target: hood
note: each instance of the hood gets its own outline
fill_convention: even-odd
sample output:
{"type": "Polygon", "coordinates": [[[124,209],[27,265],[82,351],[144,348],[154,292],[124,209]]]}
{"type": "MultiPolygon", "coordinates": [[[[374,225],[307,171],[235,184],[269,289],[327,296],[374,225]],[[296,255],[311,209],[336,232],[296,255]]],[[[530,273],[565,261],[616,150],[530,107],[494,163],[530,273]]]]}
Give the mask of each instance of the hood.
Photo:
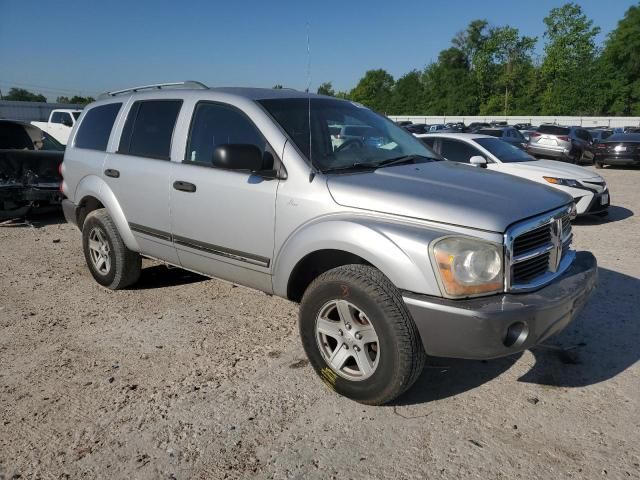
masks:
{"type": "Polygon", "coordinates": [[[425,163],[382,168],[366,173],[330,175],[327,182],[330,193],[336,202],[342,206],[372,211],[503,233],[513,223],[571,203],[572,197],[554,188],[509,175],[447,161],[425,163]]]}
{"type": "Polygon", "coordinates": [[[538,160],[534,161],[528,162],[501,163],[501,168],[505,171],[513,167],[515,173],[516,170],[526,171],[532,174],[539,174],[540,177],[545,176],[550,176],[568,179],[579,179],[603,181],[602,177],[595,173],[587,169],[580,166],[552,160],[538,160]]]}

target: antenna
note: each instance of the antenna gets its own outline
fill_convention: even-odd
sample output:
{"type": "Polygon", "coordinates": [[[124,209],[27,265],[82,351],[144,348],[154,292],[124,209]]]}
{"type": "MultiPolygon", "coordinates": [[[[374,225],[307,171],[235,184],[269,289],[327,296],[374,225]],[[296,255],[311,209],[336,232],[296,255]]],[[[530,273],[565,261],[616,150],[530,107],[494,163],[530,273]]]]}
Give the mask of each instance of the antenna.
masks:
{"type": "Polygon", "coordinates": [[[309,159],[312,167],[312,171],[309,178],[310,183],[314,178],[317,170],[313,163],[312,154],[312,142],[311,119],[311,95],[310,91],[312,78],[311,75],[311,65],[310,42],[310,26],[309,21],[306,22],[307,38],[307,86],[306,90],[308,98],[308,117],[309,139],[309,159]]]}

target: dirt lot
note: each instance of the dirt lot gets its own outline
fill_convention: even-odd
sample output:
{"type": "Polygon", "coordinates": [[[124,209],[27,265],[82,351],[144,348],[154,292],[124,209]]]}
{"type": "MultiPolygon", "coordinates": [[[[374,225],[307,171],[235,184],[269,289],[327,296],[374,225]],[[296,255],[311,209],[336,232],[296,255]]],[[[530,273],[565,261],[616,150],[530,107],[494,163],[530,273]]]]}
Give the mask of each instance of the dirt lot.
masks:
{"type": "Polygon", "coordinates": [[[415,387],[393,406],[366,407],[340,397],[328,390],[307,365],[297,334],[297,310],[294,304],[240,287],[146,262],[141,282],[134,290],[111,292],[100,287],[91,279],[82,257],[79,233],[57,216],[35,217],[34,227],[0,227],[0,478],[193,478],[478,478],[483,479],[640,478],[640,170],[607,169],[602,172],[611,186],[613,205],[609,219],[580,221],[575,229],[577,248],[593,250],[601,266],[599,288],[578,321],[547,345],[511,358],[482,362],[431,359],[415,387]]]}

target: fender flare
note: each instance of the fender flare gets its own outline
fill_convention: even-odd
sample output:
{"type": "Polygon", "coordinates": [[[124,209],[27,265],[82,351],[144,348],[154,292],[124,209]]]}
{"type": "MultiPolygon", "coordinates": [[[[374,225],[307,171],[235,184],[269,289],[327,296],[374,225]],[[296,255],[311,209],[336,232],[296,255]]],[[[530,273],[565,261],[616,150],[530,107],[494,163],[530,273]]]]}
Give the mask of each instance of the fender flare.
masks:
{"type": "Polygon", "coordinates": [[[74,198],[79,199],[78,205],[81,205],[85,198],[90,196],[95,198],[103,204],[113,221],[127,248],[133,251],[139,252],[140,248],[131,230],[120,205],[117,200],[115,195],[107,183],[101,178],[95,175],[87,175],[78,184],[74,198]]]}
{"type": "MultiPolygon", "coordinates": [[[[383,228],[377,228],[376,220],[350,219],[321,220],[302,226],[287,239],[275,258],[273,270],[273,286],[275,294],[287,298],[289,280],[297,264],[308,255],[320,250],[338,250],[357,255],[381,271],[397,288],[420,293],[439,294],[439,289],[424,249],[424,265],[418,265],[414,257],[406,252],[383,228]]],[[[415,243],[415,239],[408,236],[408,240],[415,243]]]]}

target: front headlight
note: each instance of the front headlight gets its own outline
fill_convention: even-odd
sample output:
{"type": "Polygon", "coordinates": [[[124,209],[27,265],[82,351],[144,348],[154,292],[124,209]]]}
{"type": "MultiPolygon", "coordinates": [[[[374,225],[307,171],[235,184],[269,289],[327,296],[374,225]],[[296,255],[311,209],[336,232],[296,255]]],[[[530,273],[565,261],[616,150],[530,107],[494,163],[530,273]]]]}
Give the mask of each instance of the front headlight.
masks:
{"type": "Polygon", "coordinates": [[[433,244],[431,253],[433,262],[439,274],[440,282],[445,294],[450,297],[466,297],[503,291],[503,251],[501,245],[464,237],[446,237],[433,244]]]}
{"type": "Polygon", "coordinates": [[[577,188],[581,187],[581,184],[577,181],[572,179],[568,179],[544,176],[543,178],[548,182],[557,185],[559,185],[571,187],[577,187],[577,188]]]}

